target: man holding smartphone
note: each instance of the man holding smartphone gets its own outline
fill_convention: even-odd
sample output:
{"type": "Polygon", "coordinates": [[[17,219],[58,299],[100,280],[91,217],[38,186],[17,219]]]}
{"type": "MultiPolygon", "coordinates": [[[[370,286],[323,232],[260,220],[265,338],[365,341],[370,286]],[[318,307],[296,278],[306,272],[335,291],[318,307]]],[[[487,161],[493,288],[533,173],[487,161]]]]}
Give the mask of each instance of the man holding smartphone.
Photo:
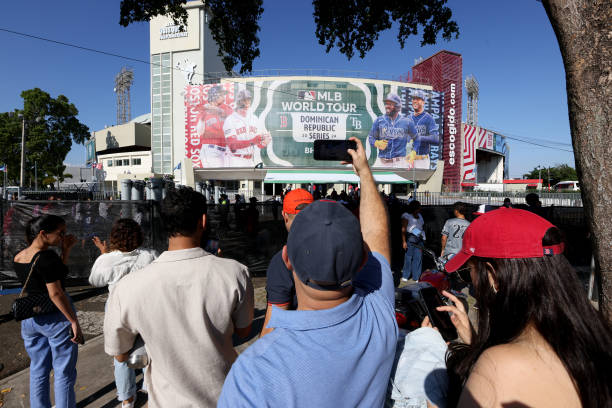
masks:
{"type": "Polygon", "coordinates": [[[299,307],[294,311],[273,308],[269,324],[275,330],[259,340],[241,354],[228,374],[217,407],[291,406],[326,407],[383,406],[396,348],[398,329],[395,321],[393,276],[389,265],[390,255],[388,220],[386,210],[375,184],[362,143],[356,138],[351,138],[357,145],[357,150],[349,149],[353,167],[361,181],[360,221],[342,205],[330,200],[321,200],[311,203],[294,218],[282,256],[283,262],[292,273],[299,307]]]}

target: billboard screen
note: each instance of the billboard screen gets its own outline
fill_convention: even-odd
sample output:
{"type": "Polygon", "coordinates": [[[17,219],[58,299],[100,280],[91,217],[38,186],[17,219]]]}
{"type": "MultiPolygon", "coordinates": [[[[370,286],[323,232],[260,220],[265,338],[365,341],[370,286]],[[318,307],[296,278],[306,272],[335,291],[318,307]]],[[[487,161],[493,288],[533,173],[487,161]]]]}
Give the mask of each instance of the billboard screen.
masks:
{"type": "Polygon", "coordinates": [[[246,168],[262,163],[266,167],[343,167],[340,163],[315,161],[313,157],[313,140],[343,140],[355,136],[363,142],[371,165],[376,168],[420,169],[435,169],[441,154],[443,95],[433,91],[398,86],[394,83],[354,81],[330,81],[313,78],[295,79],[281,79],[187,86],[185,90],[186,124],[186,154],[197,168],[239,167],[246,168]]]}

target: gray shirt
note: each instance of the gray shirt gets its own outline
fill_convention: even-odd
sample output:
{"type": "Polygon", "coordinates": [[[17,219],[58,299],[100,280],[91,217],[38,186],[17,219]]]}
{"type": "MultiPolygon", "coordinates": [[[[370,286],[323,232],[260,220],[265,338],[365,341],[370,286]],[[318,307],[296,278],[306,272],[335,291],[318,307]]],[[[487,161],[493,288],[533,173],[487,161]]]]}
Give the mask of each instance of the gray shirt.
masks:
{"type": "Polygon", "coordinates": [[[244,328],[252,323],[254,302],[253,287],[246,267],[235,261],[216,257],[199,248],[163,252],[152,264],[122,278],[116,285],[108,300],[104,324],[105,352],[111,356],[127,352],[132,346],[137,334],[143,338],[150,361],[145,377],[148,390],[148,407],[215,407],[225,378],[237,356],[232,345],[233,327],[244,328]]]}
{"type": "Polygon", "coordinates": [[[461,250],[462,246],[462,241],[465,231],[470,224],[467,220],[458,218],[453,218],[448,220],[447,220],[442,230],[442,235],[447,236],[446,246],[444,250],[444,256],[453,255],[457,253],[461,250]]]}

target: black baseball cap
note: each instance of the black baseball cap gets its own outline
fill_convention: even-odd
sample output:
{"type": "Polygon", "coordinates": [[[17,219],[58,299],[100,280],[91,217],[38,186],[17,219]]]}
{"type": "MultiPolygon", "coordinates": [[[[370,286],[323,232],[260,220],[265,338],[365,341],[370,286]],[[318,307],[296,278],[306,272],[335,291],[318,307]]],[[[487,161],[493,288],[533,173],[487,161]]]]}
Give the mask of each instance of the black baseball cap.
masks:
{"type": "Polygon", "coordinates": [[[342,205],[334,201],[326,200],[319,200],[309,205],[297,214],[292,224],[287,241],[287,250],[289,259],[298,278],[305,284],[318,290],[337,290],[352,285],[352,280],[362,264],[363,254],[363,242],[359,220],[342,205]]]}

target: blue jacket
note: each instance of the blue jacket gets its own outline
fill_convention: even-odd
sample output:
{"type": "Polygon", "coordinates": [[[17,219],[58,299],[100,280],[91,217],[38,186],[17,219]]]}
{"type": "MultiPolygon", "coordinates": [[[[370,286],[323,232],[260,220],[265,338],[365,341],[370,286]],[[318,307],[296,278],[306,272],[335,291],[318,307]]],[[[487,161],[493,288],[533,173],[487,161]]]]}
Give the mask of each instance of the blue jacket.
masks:
{"type": "Polygon", "coordinates": [[[406,156],[406,143],[417,136],[417,129],[411,117],[399,114],[395,121],[386,115],[378,117],[374,122],[368,137],[369,142],[373,147],[376,140],[388,140],[388,144],[386,149],[378,151],[378,157],[389,159],[406,156]]]}
{"type": "Polygon", "coordinates": [[[440,144],[439,130],[438,126],[432,116],[428,112],[424,112],[419,115],[412,115],[412,119],[416,127],[418,134],[414,143],[413,148],[418,155],[428,155],[430,152],[430,146],[440,144]]]}

